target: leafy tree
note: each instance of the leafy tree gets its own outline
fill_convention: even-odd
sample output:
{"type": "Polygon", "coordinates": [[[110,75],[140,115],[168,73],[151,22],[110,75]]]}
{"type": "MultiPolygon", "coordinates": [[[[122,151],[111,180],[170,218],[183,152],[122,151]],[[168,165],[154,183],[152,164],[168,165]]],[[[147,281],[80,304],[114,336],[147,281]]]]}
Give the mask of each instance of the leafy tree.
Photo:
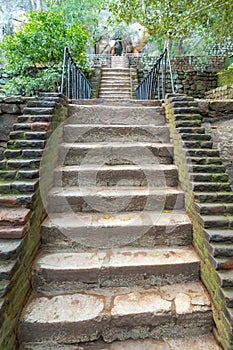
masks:
{"type": "Polygon", "coordinates": [[[194,30],[201,25],[208,31],[212,32],[212,36],[221,37],[228,36],[232,37],[233,21],[233,1],[214,0],[161,0],[119,0],[119,2],[113,1],[110,5],[111,10],[115,17],[120,21],[125,20],[129,23],[134,19],[147,28],[148,32],[152,35],[157,35],[165,38],[178,39],[189,36],[192,32],[194,30]]]}
{"type": "Polygon", "coordinates": [[[25,23],[21,26],[19,31],[10,36],[6,36],[1,45],[6,63],[6,71],[15,76],[6,86],[6,90],[10,93],[34,94],[39,91],[42,87],[46,90],[54,90],[55,86],[59,83],[64,46],[69,47],[76,61],[81,67],[85,67],[85,55],[86,45],[88,38],[88,34],[79,23],[75,23],[70,26],[67,25],[61,12],[56,12],[41,10],[37,12],[32,11],[27,14],[25,23]]]}

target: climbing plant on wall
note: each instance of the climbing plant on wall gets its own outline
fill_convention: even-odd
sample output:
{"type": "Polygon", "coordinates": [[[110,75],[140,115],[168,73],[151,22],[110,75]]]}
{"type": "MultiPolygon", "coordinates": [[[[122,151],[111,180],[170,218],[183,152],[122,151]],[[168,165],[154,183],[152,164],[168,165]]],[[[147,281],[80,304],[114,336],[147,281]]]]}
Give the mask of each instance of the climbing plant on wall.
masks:
{"type": "Polygon", "coordinates": [[[20,28],[20,30],[12,35],[6,36],[1,46],[6,64],[6,71],[14,77],[6,84],[5,89],[7,93],[19,93],[27,95],[31,95],[43,90],[51,91],[55,89],[60,82],[61,72],[61,66],[64,47],[68,45],[73,56],[81,67],[85,67],[85,57],[86,43],[88,38],[88,34],[77,21],[69,26],[65,20],[62,12],[41,10],[37,12],[29,12],[26,16],[26,21],[20,28]]]}

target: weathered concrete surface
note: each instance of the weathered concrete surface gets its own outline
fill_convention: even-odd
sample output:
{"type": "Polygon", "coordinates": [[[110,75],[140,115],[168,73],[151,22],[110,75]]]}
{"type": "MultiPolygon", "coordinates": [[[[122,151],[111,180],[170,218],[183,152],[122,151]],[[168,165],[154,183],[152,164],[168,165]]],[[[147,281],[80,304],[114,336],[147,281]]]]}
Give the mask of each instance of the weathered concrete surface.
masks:
{"type": "Polygon", "coordinates": [[[207,295],[199,283],[181,283],[176,285],[150,288],[134,288],[133,290],[122,288],[96,290],[94,289],[89,293],[67,294],[51,297],[34,297],[29,303],[25,310],[20,327],[19,338],[25,342],[29,341],[33,342],[50,340],[69,343],[97,339],[102,335],[106,342],[110,342],[118,339],[122,340],[133,337],[146,337],[161,338],[167,335],[167,327],[170,327],[170,336],[187,336],[188,334],[193,336],[208,333],[212,327],[212,320],[210,303],[207,295]],[[185,308],[183,302],[185,298],[185,308]]]}

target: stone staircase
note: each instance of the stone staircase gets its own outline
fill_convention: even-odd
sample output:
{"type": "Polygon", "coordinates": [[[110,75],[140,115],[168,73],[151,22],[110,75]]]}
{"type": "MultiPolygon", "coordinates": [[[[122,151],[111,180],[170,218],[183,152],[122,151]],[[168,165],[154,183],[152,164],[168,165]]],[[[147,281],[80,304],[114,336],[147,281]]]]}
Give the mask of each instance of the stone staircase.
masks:
{"type": "Polygon", "coordinates": [[[33,291],[21,319],[18,336],[21,350],[92,350],[144,350],[148,349],[165,350],[191,349],[202,350],[221,350],[211,334],[213,323],[210,301],[199,279],[200,261],[192,246],[192,225],[184,209],[184,194],[179,187],[177,167],[173,163],[173,150],[163,108],[159,102],[117,101],[98,100],[94,101],[79,101],[69,106],[69,118],[64,126],[63,141],[59,150],[60,162],[54,172],[54,186],[48,194],[48,216],[41,227],[42,249],[33,267],[33,291]]]}
{"type": "Polygon", "coordinates": [[[131,75],[130,70],[128,67],[128,59],[124,56],[111,56],[111,68],[101,68],[101,76],[100,80],[99,93],[98,97],[106,99],[132,99],[132,92],[131,75]]]}

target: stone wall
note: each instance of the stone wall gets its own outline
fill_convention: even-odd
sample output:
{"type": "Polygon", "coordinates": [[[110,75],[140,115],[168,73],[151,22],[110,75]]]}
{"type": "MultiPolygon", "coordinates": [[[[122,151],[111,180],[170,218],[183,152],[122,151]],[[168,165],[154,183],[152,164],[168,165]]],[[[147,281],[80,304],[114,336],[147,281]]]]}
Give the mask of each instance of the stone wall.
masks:
{"type": "Polygon", "coordinates": [[[208,91],[205,93],[205,97],[208,99],[221,99],[219,100],[228,99],[233,99],[233,84],[231,85],[227,85],[208,91]]]}
{"type": "Polygon", "coordinates": [[[30,278],[32,265],[39,248],[41,239],[40,232],[41,224],[46,215],[45,206],[42,193],[47,194],[53,180],[53,170],[56,165],[58,154],[58,149],[62,136],[62,128],[57,128],[67,116],[67,101],[64,96],[57,94],[44,94],[39,98],[31,100],[24,109],[23,115],[19,115],[14,129],[10,133],[10,140],[8,141],[4,159],[0,163],[0,251],[0,265],[1,269],[0,278],[0,350],[14,350],[18,348],[16,342],[16,330],[21,312],[31,288],[30,278]],[[47,143],[51,132],[56,129],[55,136],[47,143]]]}
{"type": "Polygon", "coordinates": [[[216,148],[219,149],[223,163],[225,166],[231,182],[232,188],[233,190],[233,100],[223,100],[219,101],[213,100],[199,100],[199,106],[200,112],[203,118],[203,123],[208,131],[212,135],[212,139],[216,148]]]}
{"type": "Polygon", "coordinates": [[[9,139],[9,135],[11,130],[14,123],[16,123],[18,116],[23,114],[23,111],[25,106],[30,99],[30,98],[23,97],[19,96],[11,96],[9,97],[0,97],[0,160],[4,159],[3,158],[3,153],[6,147],[7,142],[9,139]]]}

